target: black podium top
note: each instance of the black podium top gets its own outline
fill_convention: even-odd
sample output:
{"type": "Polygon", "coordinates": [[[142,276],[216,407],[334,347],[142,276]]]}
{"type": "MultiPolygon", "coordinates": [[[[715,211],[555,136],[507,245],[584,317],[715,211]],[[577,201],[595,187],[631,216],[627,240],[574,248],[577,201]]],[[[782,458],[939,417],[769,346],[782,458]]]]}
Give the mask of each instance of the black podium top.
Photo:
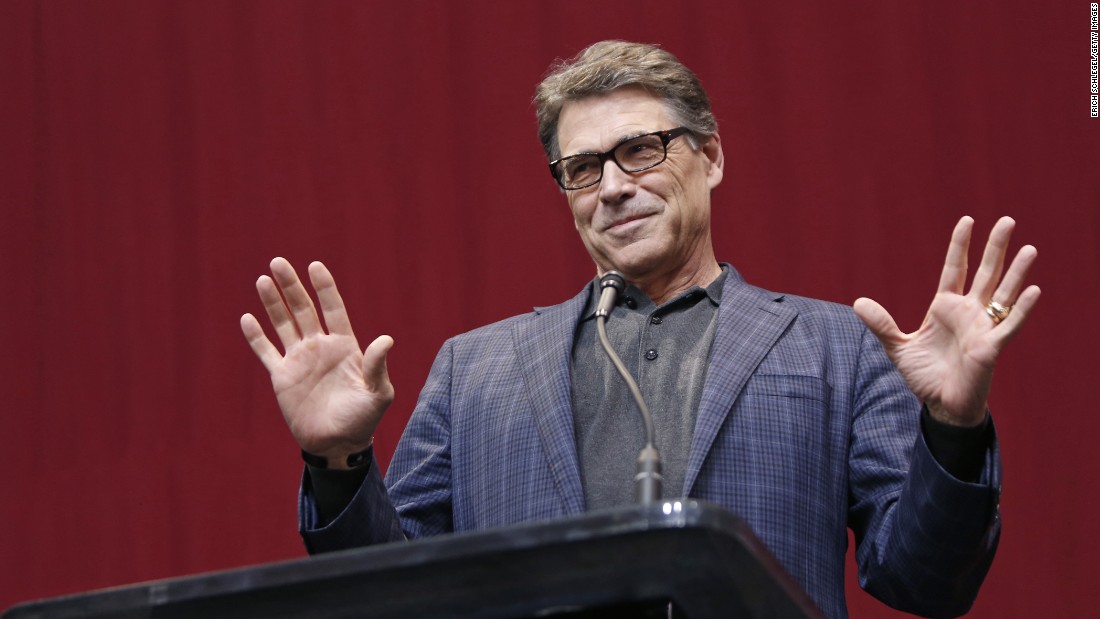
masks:
{"type": "Polygon", "coordinates": [[[823,616],[742,521],[720,507],[685,499],[647,507],[626,507],[552,521],[350,550],[290,561],[146,583],[21,604],[6,611],[2,619],[94,617],[283,617],[460,618],[547,617],[679,617],[817,618],[823,616]]]}

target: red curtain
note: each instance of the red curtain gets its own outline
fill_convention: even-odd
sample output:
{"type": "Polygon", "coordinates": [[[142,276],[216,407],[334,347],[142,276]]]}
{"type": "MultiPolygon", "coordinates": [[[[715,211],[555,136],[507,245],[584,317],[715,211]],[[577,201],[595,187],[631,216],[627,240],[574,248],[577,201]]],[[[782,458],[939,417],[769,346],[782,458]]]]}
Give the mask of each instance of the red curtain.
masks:
{"type": "MultiPolygon", "coordinates": [[[[301,556],[293,509],[301,465],[262,370],[238,331],[239,315],[261,310],[252,285],[276,254],[299,266],[320,258],[334,270],[363,343],[386,331],[397,339],[389,365],[399,394],[377,443],[387,462],[436,351],[446,336],[573,295],[594,272],[539,150],[530,98],[548,64],[604,37],[661,43],[697,71],[713,97],[726,155],[726,179],[713,196],[717,251],[756,285],[848,303],[864,294],[882,302],[908,330],[917,327],[935,286],[952,224],[964,213],[977,218],[980,240],[999,214],[1018,218],[1018,239],[1041,249],[1033,279],[1045,289],[1039,309],[998,367],[992,402],[1005,455],[1004,535],[1000,551],[973,617],[1085,616],[1100,543],[1090,524],[1100,510],[1096,482],[1097,407],[1085,393],[1096,363],[1100,219],[1100,120],[1089,115],[1089,4],[1085,1],[930,3],[579,2],[7,1],[0,4],[0,246],[3,263],[0,460],[6,479],[0,517],[0,608],[25,599],[301,556]]],[[[853,616],[892,617],[893,613],[849,585],[853,616]]]]}

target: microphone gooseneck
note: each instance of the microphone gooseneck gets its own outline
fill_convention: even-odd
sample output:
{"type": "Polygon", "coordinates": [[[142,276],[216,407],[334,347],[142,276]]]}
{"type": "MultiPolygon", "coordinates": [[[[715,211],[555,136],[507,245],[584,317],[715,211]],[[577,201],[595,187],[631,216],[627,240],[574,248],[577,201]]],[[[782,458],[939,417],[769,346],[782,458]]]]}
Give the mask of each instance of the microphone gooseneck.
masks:
{"type": "Polygon", "coordinates": [[[598,337],[601,345],[617,370],[627,384],[643,418],[646,436],[646,444],[639,454],[635,479],[635,496],[638,503],[644,505],[655,503],[660,500],[662,479],[660,457],[655,445],[655,430],[651,414],[636,382],[611,346],[606,333],[606,322],[616,302],[618,296],[625,288],[625,280],[621,274],[615,271],[609,271],[600,280],[601,293],[596,313],[598,337]]]}

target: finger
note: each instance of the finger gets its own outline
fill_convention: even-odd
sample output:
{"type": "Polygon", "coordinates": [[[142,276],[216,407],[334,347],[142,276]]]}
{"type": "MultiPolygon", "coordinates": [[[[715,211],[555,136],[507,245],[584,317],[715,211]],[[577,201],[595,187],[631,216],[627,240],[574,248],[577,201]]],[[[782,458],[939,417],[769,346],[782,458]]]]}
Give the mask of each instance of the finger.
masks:
{"type": "Polygon", "coordinates": [[[313,302],[294,269],[286,259],[277,256],[270,264],[271,270],[302,337],[306,337],[322,333],[320,321],[313,302]]]}
{"type": "Polygon", "coordinates": [[[292,318],[287,307],[274,282],[269,276],[265,275],[257,279],[256,287],[269,318],[285,350],[299,341],[301,337],[295,322],[292,318]]]}
{"type": "Polygon", "coordinates": [[[260,324],[252,314],[246,313],[241,317],[240,322],[242,331],[251,348],[270,374],[281,359],[280,353],[265,335],[260,324]]]}
{"type": "Polygon", "coordinates": [[[938,288],[938,292],[952,292],[958,294],[963,294],[968,267],[968,251],[974,220],[968,216],[963,216],[954,228],[945,261],[938,288]]]}
{"type": "Polygon", "coordinates": [[[975,274],[969,294],[976,297],[983,305],[989,301],[1000,278],[1008,245],[1015,223],[1011,217],[1001,217],[992,229],[984,251],[981,263],[975,274]]]}
{"type": "Polygon", "coordinates": [[[363,363],[362,367],[364,380],[367,389],[373,392],[384,392],[392,390],[388,375],[386,357],[394,344],[394,340],[389,335],[382,335],[375,339],[364,352],[363,363]]]}
{"type": "Polygon", "coordinates": [[[1000,350],[1017,335],[1020,329],[1026,321],[1039,299],[1041,292],[1038,286],[1032,285],[1027,288],[1021,293],[1013,306],[1011,313],[992,330],[996,348],[1000,350]]]}
{"type": "Polygon", "coordinates": [[[1037,251],[1035,247],[1028,245],[1021,248],[1001,281],[991,299],[1007,306],[1014,305],[1029,271],[1037,256],[1037,251]]]}
{"type": "Polygon", "coordinates": [[[889,349],[903,339],[904,335],[898,328],[894,319],[880,304],[868,298],[858,298],[853,305],[856,314],[867,326],[872,333],[880,340],[885,348],[889,349]]]}
{"type": "Polygon", "coordinates": [[[343,302],[331,273],[321,262],[315,261],[309,265],[308,271],[312,285],[317,295],[327,329],[331,333],[353,336],[352,328],[343,302]]]}

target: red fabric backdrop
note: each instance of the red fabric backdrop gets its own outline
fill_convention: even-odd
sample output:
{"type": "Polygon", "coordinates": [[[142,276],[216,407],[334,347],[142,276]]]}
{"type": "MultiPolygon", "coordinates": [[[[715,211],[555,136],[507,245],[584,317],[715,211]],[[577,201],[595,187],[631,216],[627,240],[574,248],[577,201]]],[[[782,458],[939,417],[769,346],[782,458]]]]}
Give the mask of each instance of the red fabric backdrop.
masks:
{"type": "MultiPolygon", "coordinates": [[[[398,341],[390,363],[399,396],[377,441],[387,462],[438,346],[449,335],[571,295],[594,273],[537,146],[530,96],[548,64],[596,40],[615,37],[661,43],[694,68],[712,93],[727,159],[726,178],[714,198],[717,251],[757,285],[849,303],[862,294],[881,300],[907,328],[915,328],[931,298],[952,224],[963,214],[975,215],[982,237],[999,214],[1018,218],[1018,240],[1041,248],[1033,279],[1045,289],[1039,309],[998,369],[992,400],[1005,456],[1004,535],[1000,551],[973,617],[1086,616],[1097,551],[1096,406],[1087,396],[1097,344],[1100,119],[1089,118],[1089,4],[1085,2],[905,2],[807,3],[587,1],[583,2],[9,1],[0,3],[0,249],[3,261],[0,462],[6,481],[0,507],[0,608],[30,598],[301,556],[293,508],[301,464],[261,369],[237,329],[240,313],[261,310],[252,283],[276,254],[300,266],[322,258],[336,274],[363,342],[385,330],[398,341]]],[[[856,617],[889,617],[894,613],[850,586],[856,617]]]]}

